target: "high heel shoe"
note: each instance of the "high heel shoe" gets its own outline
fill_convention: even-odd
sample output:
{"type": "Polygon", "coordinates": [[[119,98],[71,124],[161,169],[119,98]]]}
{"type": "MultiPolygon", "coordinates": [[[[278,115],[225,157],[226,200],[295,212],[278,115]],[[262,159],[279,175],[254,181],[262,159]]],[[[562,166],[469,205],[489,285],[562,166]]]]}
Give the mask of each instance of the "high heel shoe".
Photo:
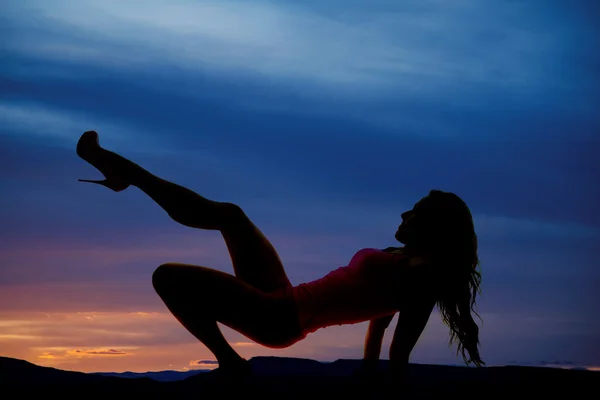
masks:
{"type": "Polygon", "coordinates": [[[103,180],[96,180],[78,179],[78,181],[99,184],[104,186],[116,192],[126,189],[130,184],[120,177],[115,168],[106,156],[111,154],[115,156],[117,155],[107,151],[100,147],[98,135],[95,131],[85,131],[78,141],[76,151],[79,156],[96,168],[107,178],[103,180]]]}

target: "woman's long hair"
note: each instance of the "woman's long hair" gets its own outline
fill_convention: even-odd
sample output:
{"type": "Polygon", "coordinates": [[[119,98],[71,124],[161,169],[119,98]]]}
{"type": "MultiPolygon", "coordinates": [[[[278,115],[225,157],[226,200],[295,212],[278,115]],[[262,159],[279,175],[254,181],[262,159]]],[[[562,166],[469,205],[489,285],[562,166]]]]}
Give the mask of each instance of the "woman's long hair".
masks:
{"type": "Polygon", "coordinates": [[[440,273],[440,280],[437,304],[443,321],[450,329],[449,345],[457,342],[457,354],[461,352],[465,363],[480,366],[485,365],[479,354],[479,328],[472,315],[482,319],[475,310],[477,293],[481,293],[481,277],[477,252],[478,242],[471,213],[466,203],[455,194],[433,189],[424,200],[416,214],[419,221],[416,234],[418,242],[434,257],[440,273]]]}

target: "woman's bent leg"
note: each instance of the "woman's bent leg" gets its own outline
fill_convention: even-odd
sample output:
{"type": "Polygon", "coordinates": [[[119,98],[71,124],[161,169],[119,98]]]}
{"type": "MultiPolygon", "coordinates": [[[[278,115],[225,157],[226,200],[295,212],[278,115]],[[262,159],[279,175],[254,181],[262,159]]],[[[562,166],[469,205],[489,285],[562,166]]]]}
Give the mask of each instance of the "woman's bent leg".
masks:
{"type": "Polygon", "coordinates": [[[217,321],[258,343],[271,348],[284,348],[301,339],[293,301],[285,296],[265,293],[230,274],[204,267],[170,263],[161,265],[153,274],[153,286],[168,308],[189,332],[208,347],[218,360],[220,367],[234,364],[242,359],[225,339],[217,326],[217,321]]]}

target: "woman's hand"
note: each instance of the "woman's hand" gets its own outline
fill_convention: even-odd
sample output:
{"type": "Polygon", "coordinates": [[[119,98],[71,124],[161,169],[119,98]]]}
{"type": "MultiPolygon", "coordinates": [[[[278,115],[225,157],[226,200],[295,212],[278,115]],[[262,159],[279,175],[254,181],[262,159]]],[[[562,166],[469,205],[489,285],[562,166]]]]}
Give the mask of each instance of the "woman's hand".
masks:
{"type": "Polygon", "coordinates": [[[395,384],[400,383],[405,383],[407,379],[408,375],[408,367],[409,365],[408,358],[404,359],[389,360],[388,369],[386,372],[385,377],[386,382],[395,384]]]}
{"type": "Polygon", "coordinates": [[[354,376],[359,382],[370,385],[395,385],[407,383],[408,373],[408,358],[404,361],[389,361],[387,370],[380,369],[378,363],[370,360],[363,360],[361,366],[355,371],[354,376]]]}
{"type": "Polygon", "coordinates": [[[378,360],[375,361],[371,360],[363,360],[359,368],[354,372],[354,377],[365,383],[374,383],[379,380],[383,379],[383,372],[378,366],[378,360]]]}

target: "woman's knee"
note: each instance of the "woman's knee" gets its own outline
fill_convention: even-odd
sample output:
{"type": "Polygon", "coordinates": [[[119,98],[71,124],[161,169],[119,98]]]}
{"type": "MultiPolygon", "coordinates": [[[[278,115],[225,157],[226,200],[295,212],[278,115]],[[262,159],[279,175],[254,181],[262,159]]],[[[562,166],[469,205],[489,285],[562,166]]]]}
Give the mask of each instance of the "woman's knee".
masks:
{"type": "Polygon", "coordinates": [[[152,276],[152,283],[155,290],[159,295],[166,293],[169,288],[173,286],[173,281],[175,277],[175,265],[171,263],[161,264],[153,273],[152,276]]]}
{"type": "Polygon", "coordinates": [[[219,204],[220,212],[222,219],[226,226],[234,226],[238,225],[242,222],[248,220],[248,218],[243,209],[238,205],[234,203],[223,202],[219,204]]]}

